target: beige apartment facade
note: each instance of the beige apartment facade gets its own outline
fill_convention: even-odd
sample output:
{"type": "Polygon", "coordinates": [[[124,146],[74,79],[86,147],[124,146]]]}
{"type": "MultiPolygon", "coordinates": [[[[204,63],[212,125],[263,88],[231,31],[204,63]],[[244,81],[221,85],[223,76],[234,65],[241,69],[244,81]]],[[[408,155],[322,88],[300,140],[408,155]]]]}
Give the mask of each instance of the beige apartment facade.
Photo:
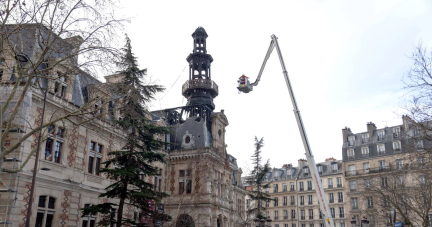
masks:
{"type": "Polygon", "coordinates": [[[404,222],[409,218],[414,226],[422,226],[421,218],[429,218],[428,209],[423,209],[422,206],[429,207],[424,198],[429,198],[430,192],[426,193],[424,189],[428,183],[429,166],[427,166],[428,156],[425,149],[431,143],[423,138],[419,128],[406,116],[402,117],[403,124],[379,129],[371,121],[367,125],[367,132],[354,133],[348,128],[342,129],[343,139],[343,167],[349,204],[347,212],[349,220],[354,219],[359,224],[361,219],[368,218],[371,227],[392,225],[396,222],[404,222]],[[391,214],[393,209],[396,217],[391,214]]]}
{"type": "MultiPolygon", "coordinates": [[[[272,201],[263,205],[267,210],[265,215],[272,220],[272,226],[277,227],[320,227],[324,226],[324,221],[320,212],[318,200],[306,160],[298,160],[298,166],[293,166],[290,164],[285,165],[281,168],[274,168],[267,176],[267,182],[271,181],[271,186],[268,192],[277,201],[272,201]]],[[[337,227],[345,227],[349,223],[346,218],[346,194],[344,178],[342,172],[342,162],[333,158],[329,158],[324,162],[318,163],[317,166],[330,207],[332,216],[337,227]]],[[[255,205],[248,199],[245,204],[250,207],[255,205]]]]}

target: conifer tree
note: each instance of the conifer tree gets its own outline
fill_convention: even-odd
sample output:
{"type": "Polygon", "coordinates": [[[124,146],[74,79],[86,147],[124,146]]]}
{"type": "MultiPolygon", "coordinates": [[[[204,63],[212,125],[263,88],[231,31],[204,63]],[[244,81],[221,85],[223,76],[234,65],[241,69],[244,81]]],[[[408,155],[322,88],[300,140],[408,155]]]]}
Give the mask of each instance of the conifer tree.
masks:
{"type": "Polygon", "coordinates": [[[124,76],[123,81],[115,86],[114,92],[122,96],[122,100],[119,107],[121,118],[114,121],[116,125],[124,130],[127,134],[125,145],[119,150],[108,153],[109,159],[103,163],[104,167],[99,171],[106,174],[108,178],[117,180],[107,187],[106,192],[98,196],[110,199],[119,199],[119,204],[109,202],[91,206],[83,209],[83,216],[91,215],[102,214],[103,218],[98,223],[99,226],[111,226],[115,224],[118,226],[141,226],[141,223],[137,223],[133,220],[129,219],[123,215],[124,209],[126,204],[130,204],[141,212],[146,217],[153,217],[157,216],[159,220],[167,220],[170,218],[166,215],[160,215],[150,209],[149,202],[152,201],[157,202],[167,194],[156,192],[153,184],[145,182],[144,179],[150,176],[155,176],[159,175],[158,169],[151,165],[157,162],[165,162],[163,153],[157,152],[166,144],[162,141],[155,139],[155,134],[163,134],[169,132],[168,128],[158,126],[152,122],[149,112],[146,109],[146,105],[153,99],[155,94],[164,90],[163,86],[155,85],[148,85],[144,84],[146,73],[146,69],[139,69],[137,59],[132,52],[131,41],[126,36],[126,46],[122,49],[123,55],[117,65],[122,69],[118,73],[124,76]]]}
{"type": "Polygon", "coordinates": [[[250,207],[247,211],[250,216],[255,216],[256,218],[263,219],[268,218],[263,215],[263,213],[266,209],[263,205],[263,202],[267,202],[274,201],[269,194],[264,191],[266,189],[270,187],[271,182],[265,182],[266,174],[271,171],[270,165],[268,160],[263,166],[262,164],[261,149],[264,145],[264,138],[259,139],[255,136],[255,149],[254,154],[252,157],[253,166],[254,166],[250,176],[246,182],[253,187],[252,191],[248,192],[250,199],[254,202],[254,206],[250,207]]]}

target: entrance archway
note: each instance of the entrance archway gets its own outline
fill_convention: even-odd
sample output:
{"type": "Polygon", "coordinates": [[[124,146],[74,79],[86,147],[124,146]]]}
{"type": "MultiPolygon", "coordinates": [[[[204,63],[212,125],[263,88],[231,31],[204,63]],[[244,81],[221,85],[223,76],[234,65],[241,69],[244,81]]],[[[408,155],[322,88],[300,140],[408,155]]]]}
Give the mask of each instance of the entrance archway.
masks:
{"type": "Polygon", "coordinates": [[[176,227],[195,227],[194,221],[192,217],[186,214],[183,214],[181,215],[177,218],[176,227]]]}

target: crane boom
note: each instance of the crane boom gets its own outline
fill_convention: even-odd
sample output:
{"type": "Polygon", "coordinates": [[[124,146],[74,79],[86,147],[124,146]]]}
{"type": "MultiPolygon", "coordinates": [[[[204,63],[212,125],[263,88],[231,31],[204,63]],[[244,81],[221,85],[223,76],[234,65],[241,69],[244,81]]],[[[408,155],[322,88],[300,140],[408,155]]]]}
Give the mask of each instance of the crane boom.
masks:
{"type": "Polygon", "coordinates": [[[293,108],[294,113],[298,127],[303,143],[308,164],[313,180],[315,187],[316,193],[318,197],[320,208],[323,214],[323,218],[325,221],[327,227],[335,227],[334,222],[332,218],[329,206],[322,186],[321,179],[318,173],[315,161],[310,146],[300,113],[289,78],[282,55],[278,42],[276,35],[271,35],[272,40],[257,78],[255,82],[250,84],[250,86],[242,86],[242,84],[238,87],[239,91],[247,93],[252,91],[252,86],[257,86],[259,82],[267,61],[275,46],[282,68],[282,70],[288,90],[293,108]]]}

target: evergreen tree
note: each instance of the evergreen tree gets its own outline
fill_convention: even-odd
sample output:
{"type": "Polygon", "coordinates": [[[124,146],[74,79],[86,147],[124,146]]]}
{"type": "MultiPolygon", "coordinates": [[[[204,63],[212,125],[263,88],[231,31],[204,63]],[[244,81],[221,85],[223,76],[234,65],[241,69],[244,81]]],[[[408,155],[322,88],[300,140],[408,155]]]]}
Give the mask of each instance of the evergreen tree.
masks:
{"type": "Polygon", "coordinates": [[[254,202],[255,206],[250,207],[247,212],[250,216],[254,216],[260,219],[268,218],[262,214],[267,209],[263,206],[263,202],[267,202],[274,201],[269,194],[264,191],[265,189],[270,188],[271,182],[264,182],[266,178],[266,174],[271,171],[270,165],[268,160],[263,166],[262,164],[261,149],[264,145],[264,138],[259,139],[255,136],[255,149],[254,154],[252,157],[253,166],[254,166],[250,176],[247,181],[249,185],[253,186],[252,191],[248,192],[250,199],[254,202]]]}
{"type": "Polygon", "coordinates": [[[150,209],[149,202],[152,201],[157,202],[167,194],[156,192],[153,184],[143,181],[146,177],[159,175],[158,169],[151,165],[156,162],[164,162],[164,155],[158,152],[166,143],[155,139],[155,134],[164,134],[169,132],[168,128],[155,125],[152,121],[150,115],[146,109],[146,104],[153,99],[155,94],[164,90],[163,86],[155,85],[145,85],[142,80],[145,79],[146,69],[139,69],[137,59],[132,52],[131,41],[127,36],[125,47],[122,49],[123,55],[118,65],[122,70],[117,73],[124,76],[122,83],[116,85],[115,92],[123,97],[119,107],[121,118],[113,122],[127,133],[126,142],[122,149],[108,153],[110,159],[104,162],[100,172],[106,174],[108,178],[117,180],[116,182],[108,186],[105,193],[102,193],[99,197],[119,200],[118,204],[108,202],[88,207],[83,209],[83,216],[101,214],[104,218],[98,222],[98,226],[111,226],[115,224],[118,226],[132,225],[141,226],[141,224],[127,218],[123,214],[125,205],[129,204],[138,209],[142,212],[144,216],[158,217],[158,220],[168,220],[169,216],[157,214],[150,209]]]}

